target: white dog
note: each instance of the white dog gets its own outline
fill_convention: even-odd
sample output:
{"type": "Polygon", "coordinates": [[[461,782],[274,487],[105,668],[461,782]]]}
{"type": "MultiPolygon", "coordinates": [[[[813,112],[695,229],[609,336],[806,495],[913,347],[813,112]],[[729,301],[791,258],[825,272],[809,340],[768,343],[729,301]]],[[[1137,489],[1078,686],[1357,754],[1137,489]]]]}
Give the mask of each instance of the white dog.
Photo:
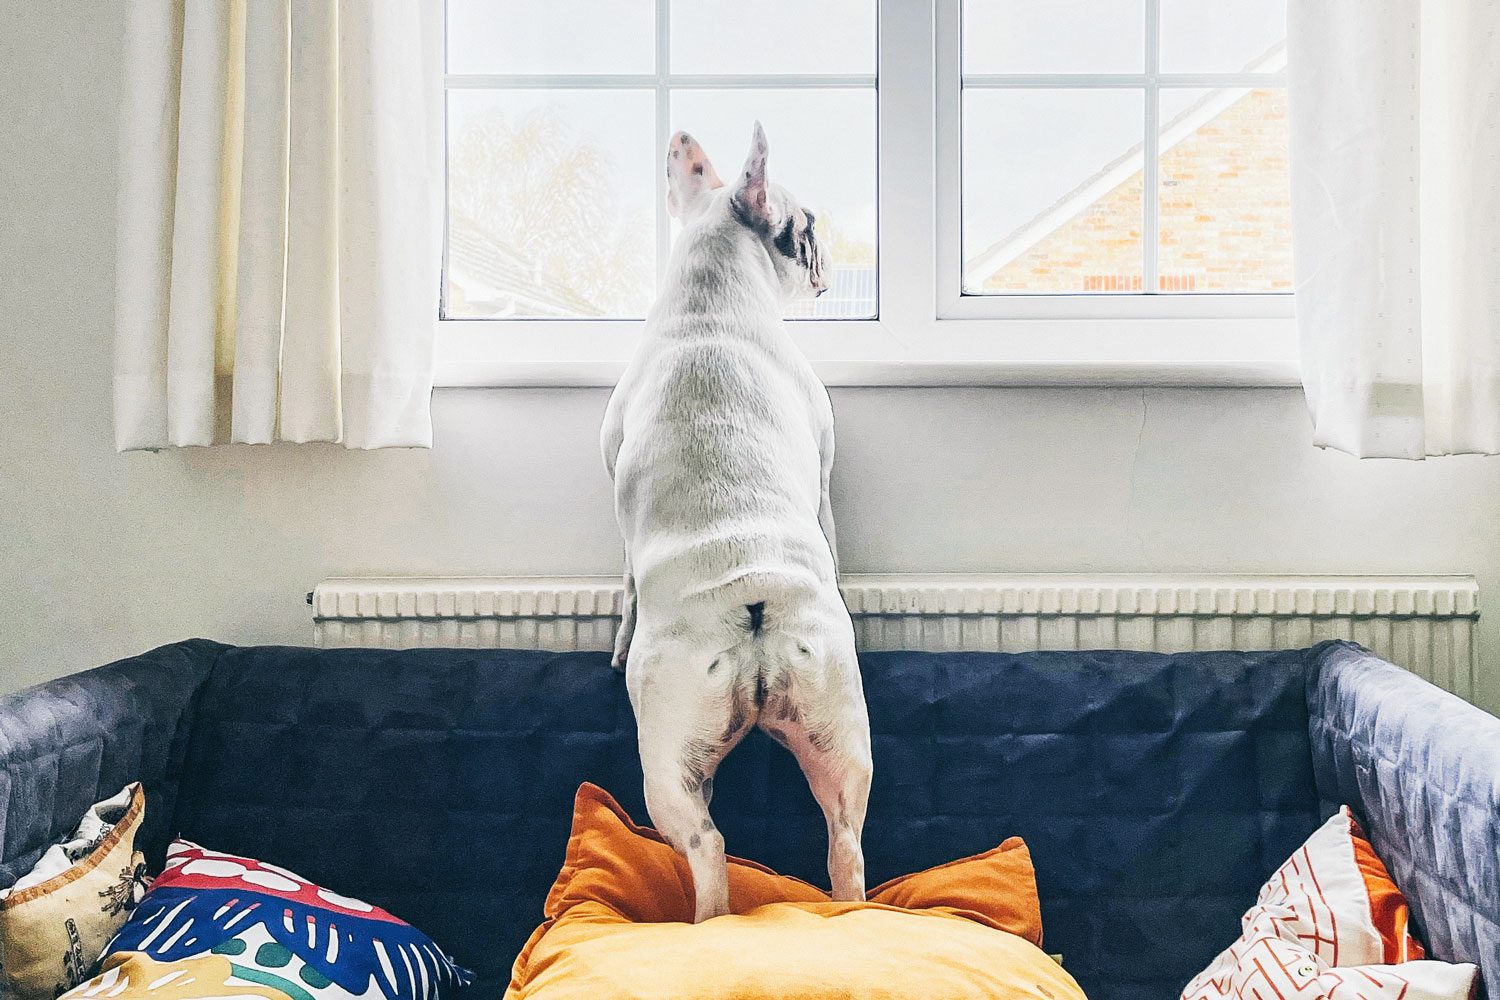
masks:
{"type": "Polygon", "coordinates": [[[755,724],[795,754],[827,821],[829,873],[835,900],[864,899],[862,833],[871,776],[869,727],[850,620],[839,591],[828,483],[835,449],[829,397],[780,318],[788,301],[825,291],[826,252],[814,235],[812,215],[767,177],[767,141],[757,122],[746,166],[731,186],[725,188],[698,143],[684,132],[673,135],[666,155],[670,210],[684,225],[669,262],[663,292],[647,318],[645,339],[610,400],[602,429],[604,461],[615,482],[616,512],[624,538],[626,603],[615,651],[636,714],[648,812],[659,831],[691,865],[698,921],[729,912],[724,843],[709,813],[713,776],[721,760],[755,724]]]}

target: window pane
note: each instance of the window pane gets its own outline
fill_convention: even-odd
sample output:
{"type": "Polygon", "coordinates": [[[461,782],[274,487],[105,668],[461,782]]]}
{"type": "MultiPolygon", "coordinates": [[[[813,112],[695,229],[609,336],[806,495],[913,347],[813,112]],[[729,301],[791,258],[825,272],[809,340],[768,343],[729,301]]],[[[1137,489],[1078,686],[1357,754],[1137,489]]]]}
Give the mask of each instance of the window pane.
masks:
{"type": "Polygon", "coordinates": [[[1142,0],[963,0],[963,72],[983,74],[1143,72],[1145,13],[1142,0]]]}
{"type": "Polygon", "coordinates": [[[966,89],[963,100],[963,203],[964,291],[974,293],[1140,292],[1142,277],[1142,151],[1144,95],[1136,90],[1050,90],[966,89]]]}
{"type": "Polygon", "coordinates": [[[733,90],[678,90],[672,94],[671,127],[694,134],[726,181],[736,175],[747,154],[753,122],[759,117],[765,128],[770,148],[768,172],[772,180],[784,186],[815,215],[818,235],[829,247],[832,272],[829,291],[801,309],[800,315],[846,318],[870,317],[876,314],[876,186],[875,93],[868,89],[733,90]]]}
{"type": "Polygon", "coordinates": [[[559,318],[642,318],[654,294],[656,173],[658,168],[651,91],[500,91],[458,90],[449,93],[449,215],[444,314],[449,318],[532,317],[559,318]]]}
{"type": "Polygon", "coordinates": [[[1161,0],[1161,67],[1164,72],[1235,72],[1254,71],[1275,72],[1285,68],[1286,0],[1220,0],[1211,4],[1200,0],[1161,0]]]}
{"type": "Polygon", "coordinates": [[[876,0],[756,0],[673,0],[670,19],[671,71],[686,74],[874,74],[876,61],[876,0]]]}
{"type": "Polygon", "coordinates": [[[1159,271],[1162,292],[1284,292],[1292,290],[1290,197],[1288,172],[1286,98],[1284,89],[1167,89],[1161,92],[1160,211],[1159,271]]]}
{"type": "Polygon", "coordinates": [[[649,73],[655,70],[655,4],[650,0],[525,0],[447,0],[447,55],[449,72],[486,74],[649,73]]]}

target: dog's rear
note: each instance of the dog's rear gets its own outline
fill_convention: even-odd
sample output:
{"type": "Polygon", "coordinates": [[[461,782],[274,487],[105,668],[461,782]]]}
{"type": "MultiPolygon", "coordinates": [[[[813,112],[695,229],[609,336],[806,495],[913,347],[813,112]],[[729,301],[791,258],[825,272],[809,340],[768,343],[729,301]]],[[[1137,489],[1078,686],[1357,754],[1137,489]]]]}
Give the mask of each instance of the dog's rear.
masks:
{"type": "Polygon", "coordinates": [[[606,462],[616,481],[616,507],[626,545],[627,605],[617,646],[637,720],[648,810],[659,831],[691,864],[699,921],[729,911],[723,842],[709,813],[713,776],[721,760],[755,724],[795,754],[828,821],[830,877],[836,899],[863,899],[864,877],[860,839],[871,772],[868,724],[849,618],[837,588],[828,482],[832,459],[832,419],[825,391],[787,334],[779,315],[788,294],[821,291],[824,255],[813,233],[811,215],[766,180],[766,143],[758,125],[747,167],[727,190],[693,139],[674,135],[667,159],[671,208],[686,223],[641,349],[612,398],[602,433],[606,462]]]}
{"type": "Polygon", "coordinates": [[[829,871],[835,899],[863,900],[864,876],[860,839],[870,778],[868,725],[850,622],[836,592],[750,578],[701,594],[687,597],[659,615],[643,603],[627,671],[628,686],[636,712],[647,807],[660,833],[689,861],[695,884],[698,921],[727,912],[728,898],[723,842],[709,812],[717,766],[752,726],[758,726],[795,755],[824,813],[829,835],[829,871]]]}

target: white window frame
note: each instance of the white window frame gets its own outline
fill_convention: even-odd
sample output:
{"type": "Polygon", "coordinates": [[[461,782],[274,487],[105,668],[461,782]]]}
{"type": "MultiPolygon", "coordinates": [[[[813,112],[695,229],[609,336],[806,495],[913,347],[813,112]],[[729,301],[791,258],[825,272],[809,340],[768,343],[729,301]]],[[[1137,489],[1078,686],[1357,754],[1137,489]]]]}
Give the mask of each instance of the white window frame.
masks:
{"type": "MultiPolygon", "coordinates": [[[[1299,384],[1292,296],[1288,295],[1159,294],[974,296],[961,294],[960,111],[961,107],[960,0],[879,0],[877,80],[878,320],[797,320],[792,332],[828,385],[1047,385],[1280,386],[1299,384]]],[[[641,320],[443,320],[438,327],[434,378],[438,386],[608,386],[618,379],[643,333],[641,320]]],[[[585,77],[449,75],[448,87],[655,87],[658,149],[666,149],[669,86],[734,87],[869,86],[869,77],[688,76],[668,73],[668,0],[658,0],[656,73],[585,77]]],[[[1274,75],[1160,75],[1155,60],[1157,0],[1148,0],[1148,73],[1076,77],[1073,85],[1132,87],[1147,90],[1145,185],[1151,189],[1156,170],[1156,89],[1161,85],[1239,86],[1285,82],[1274,75]]],[[[983,86],[1056,86],[1059,79],[1050,77],[983,77],[983,86]]],[[[658,270],[666,264],[669,231],[659,215],[656,234],[658,270]]],[[[1142,233],[1151,255],[1155,252],[1155,212],[1142,233]]],[[[665,172],[658,171],[658,198],[664,198],[665,172]]]]}

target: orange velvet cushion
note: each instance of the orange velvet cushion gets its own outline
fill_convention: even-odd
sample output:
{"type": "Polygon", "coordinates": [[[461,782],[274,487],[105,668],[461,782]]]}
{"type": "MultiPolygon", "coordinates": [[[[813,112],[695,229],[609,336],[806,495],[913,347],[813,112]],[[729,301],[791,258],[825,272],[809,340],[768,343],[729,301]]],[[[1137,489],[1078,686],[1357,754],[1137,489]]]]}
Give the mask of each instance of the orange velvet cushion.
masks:
{"type": "Polygon", "coordinates": [[[999,995],[1054,1000],[1082,1000],[1074,980],[1040,950],[1041,922],[1033,871],[1025,842],[1013,837],[989,852],[893,880],[871,891],[867,903],[835,903],[822,890],[749,861],[729,859],[730,915],[694,926],[691,881],[687,865],[654,831],[635,825],[604,790],[586,784],[579,789],[565,863],[547,899],[544,921],[517,959],[508,997],[553,1000],[613,997],[782,998],[840,996],[937,998],[999,995]]]}
{"type": "Polygon", "coordinates": [[[1368,896],[1371,921],[1381,938],[1382,960],[1387,965],[1426,958],[1423,947],[1410,932],[1408,903],[1352,814],[1345,806],[1340,812],[1347,817],[1354,858],[1368,896]]]}
{"type": "MultiPolygon", "coordinates": [[[[544,916],[554,920],[579,903],[596,902],[634,923],[692,922],[694,911],[694,896],[688,864],[654,830],[636,825],[607,791],[586,782],[577,792],[572,829],[563,867],[547,897],[544,916]]],[[[728,871],[731,909],[737,914],[770,902],[828,902],[829,894],[801,880],[779,874],[754,862],[730,857],[728,871]]]]}

